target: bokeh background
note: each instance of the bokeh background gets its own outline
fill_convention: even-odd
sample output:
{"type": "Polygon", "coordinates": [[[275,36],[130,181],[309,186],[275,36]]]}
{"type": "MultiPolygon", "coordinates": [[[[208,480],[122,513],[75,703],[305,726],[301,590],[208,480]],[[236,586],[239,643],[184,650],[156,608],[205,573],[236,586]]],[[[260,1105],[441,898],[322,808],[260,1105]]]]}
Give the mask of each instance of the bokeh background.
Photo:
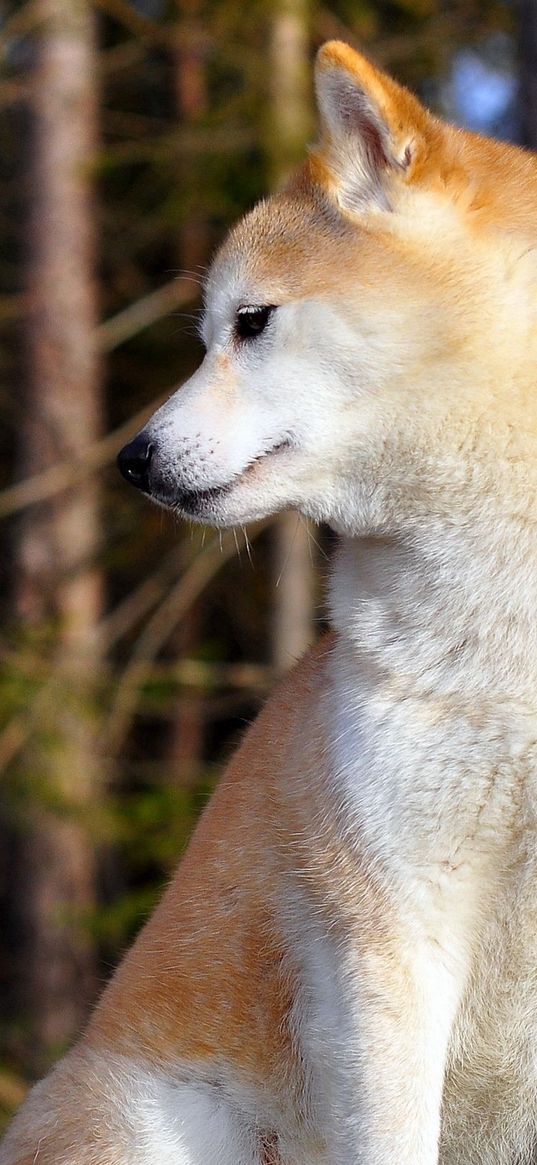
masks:
{"type": "Polygon", "coordinates": [[[0,412],[1,664],[0,687],[0,1109],[5,1119],[22,1098],[28,1083],[57,1057],[80,1030],[92,1002],[170,875],[223,762],[271,684],[317,634],[323,622],[322,583],[332,538],[291,515],[222,536],[177,523],[125,485],[114,468],[115,454],[163,398],[194,369],[202,354],[196,331],[203,272],[228,224],[263,193],[281,183],[315,131],[311,75],[312,55],[323,40],[337,36],[359,46],[451,120],[531,146],[537,144],[537,0],[240,0],[6,0],[0,10],[0,412]]]}

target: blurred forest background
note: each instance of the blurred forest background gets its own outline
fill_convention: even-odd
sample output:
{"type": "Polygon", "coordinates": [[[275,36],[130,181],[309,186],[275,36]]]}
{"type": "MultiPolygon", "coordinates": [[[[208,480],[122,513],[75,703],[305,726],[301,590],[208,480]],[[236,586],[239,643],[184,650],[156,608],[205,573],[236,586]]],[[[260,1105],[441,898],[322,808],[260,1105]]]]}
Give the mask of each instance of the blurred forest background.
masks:
{"type": "Polygon", "coordinates": [[[2,601],[0,700],[0,856],[2,923],[0,930],[0,1109],[5,1117],[23,1096],[28,1081],[43,1071],[77,1034],[92,1002],[170,875],[222,763],[277,674],[302,652],[323,621],[322,580],[331,539],[292,515],[221,536],[176,523],[123,483],[114,467],[115,455],[162,399],[194,369],[202,353],[195,331],[203,272],[228,223],[283,179],[315,131],[310,65],[317,45],[334,35],[359,46],[450,119],[530,145],[537,145],[537,0],[289,0],[5,0],[0,12],[0,226],[0,349],[2,601]]]}

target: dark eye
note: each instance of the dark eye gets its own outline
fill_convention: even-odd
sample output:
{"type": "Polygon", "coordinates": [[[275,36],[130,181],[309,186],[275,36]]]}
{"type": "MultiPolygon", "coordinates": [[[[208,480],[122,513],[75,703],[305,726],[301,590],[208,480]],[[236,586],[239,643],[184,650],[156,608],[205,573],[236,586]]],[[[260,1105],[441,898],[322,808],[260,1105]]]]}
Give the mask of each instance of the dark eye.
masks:
{"type": "Polygon", "coordinates": [[[260,306],[249,305],[238,307],[235,324],[235,333],[237,337],[242,340],[246,340],[254,338],[260,335],[265,329],[275,308],[275,305],[260,306]]]}

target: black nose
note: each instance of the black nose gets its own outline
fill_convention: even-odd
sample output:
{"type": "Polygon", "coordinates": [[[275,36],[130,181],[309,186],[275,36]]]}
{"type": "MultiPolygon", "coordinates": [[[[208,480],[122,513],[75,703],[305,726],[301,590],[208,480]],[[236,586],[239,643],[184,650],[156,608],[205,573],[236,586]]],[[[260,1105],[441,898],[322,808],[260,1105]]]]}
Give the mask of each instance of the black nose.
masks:
{"type": "Polygon", "coordinates": [[[142,433],[120,451],[117,460],[118,468],[127,481],[146,492],[150,492],[149,479],[149,468],[152,456],[153,446],[147,437],[142,433]]]}

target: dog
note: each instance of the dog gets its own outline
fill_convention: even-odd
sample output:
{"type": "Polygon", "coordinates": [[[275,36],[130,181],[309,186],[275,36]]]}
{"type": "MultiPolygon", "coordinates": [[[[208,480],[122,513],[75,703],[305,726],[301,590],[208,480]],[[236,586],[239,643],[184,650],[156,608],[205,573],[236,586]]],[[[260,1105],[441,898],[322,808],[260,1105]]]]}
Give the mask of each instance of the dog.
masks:
{"type": "Polygon", "coordinates": [[[537,199],[537,162],[527,152],[447,126],[428,113],[414,96],[344,43],[329,42],[316,58],[320,140],[284,189],[253,209],[228,236],[208,275],[203,332],[207,353],[200,368],[119,456],[123,475],[157,502],[201,523],[228,528],[292,507],[340,534],[328,589],[332,629],[281,684],[246,735],[206,811],[172,885],[106,989],[79,1044],[30,1095],[6,1136],[0,1165],[528,1165],[537,1161],[537,199]]]}

